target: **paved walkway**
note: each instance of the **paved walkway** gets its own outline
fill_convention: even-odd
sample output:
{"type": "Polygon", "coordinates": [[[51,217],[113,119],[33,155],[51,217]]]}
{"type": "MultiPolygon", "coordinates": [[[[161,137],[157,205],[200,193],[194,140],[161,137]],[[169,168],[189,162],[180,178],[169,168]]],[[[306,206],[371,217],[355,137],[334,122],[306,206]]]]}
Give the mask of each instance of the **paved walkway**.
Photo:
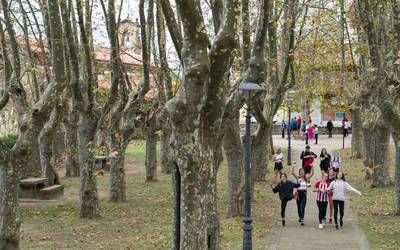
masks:
{"type": "MultiPolygon", "coordinates": [[[[334,224],[328,224],[322,229],[318,229],[318,209],[316,203],[316,192],[308,192],[308,196],[305,217],[305,226],[300,226],[298,222],[297,208],[295,200],[289,202],[286,213],[286,226],[282,228],[279,214],[277,213],[278,218],[272,232],[268,238],[265,250],[273,250],[277,249],[282,250],[303,249],[312,250],[347,249],[345,250],[365,249],[369,249],[368,243],[358,224],[358,220],[357,216],[348,206],[349,201],[347,199],[344,220],[344,227],[338,230],[335,229],[334,224]]],[[[320,150],[325,147],[332,156],[334,150],[342,148],[342,136],[337,135],[332,138],[327,138],[327,136],[320,135],[319,145],[310,144],[312,150],[319,156],[320,150]]],[[[302,165],[299,158],[301,151],[304,150],[305,142],[300,140],[292,140],[292,161],[296,161],[298,167],[302,165]]],[[[279,147],[283,148],[287,148],[287,140],[280,137],[282,136],[273,136],[275,148],[279,147]]],[[[315,174],[312,181],[312,185],[320,177],[319,164],[319,157],[315,164],[315,174]]],[[[345,147],[349,148],[351,144],[351,137],[345,138],[345,147]]],[[[288,172],[287,163],[283,171],[288,172]]],[[[289,178],[294,181],[293,177],[289,178]]]]}

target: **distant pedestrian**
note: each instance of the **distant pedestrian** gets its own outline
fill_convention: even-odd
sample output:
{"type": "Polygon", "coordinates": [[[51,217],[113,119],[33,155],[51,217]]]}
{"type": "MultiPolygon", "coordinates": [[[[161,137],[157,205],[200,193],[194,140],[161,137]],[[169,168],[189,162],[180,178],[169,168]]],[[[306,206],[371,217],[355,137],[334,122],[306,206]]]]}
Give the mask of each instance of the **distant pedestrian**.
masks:
{"type": "Polygon", "coordinates": [[[315,142],[315,144],[318,144],[318,138],[319,130],[317,125],[315,123],[313,128],[313,130],[315,142]]]}
{"type": "Polygon", "coordinates": [[[327,128],[329,136],[327,137],[332,138],[332,134],[333,124],[331,120],[330,119],[327,123],[327,128]]]}
{"type": "Polygon", "coordinates": [[[283,172],[280,176],[280,181],[274,188],[272,184],[271,187],[274,193],[275,193],[279,192],[279,196],[281,201],[281,210],[282,226],[285,226],[285,213],[288,200],[289,201],[293,199],[294,197],[293,193],[294,189],[294,188],[298,188],[301,186],[297,183],[294,183],[288,180],[287,179],[287,175],[283,172]]]}
{"type": "Polygon", "coordinates": [[[291,131],[296,131],[297,129],[297,118],[295,117],[293,117],[291,121],[290,127],[291,125],[291,131]]]}
{"type": "Polygon", "coordinates": [[[340,156],[336,153],[338,152],[334,152],[334,155],[332,159],[332,167],[334,171],[334,172],[338,173],[340,171],[341,165],[342,162],[340,156]]]}
{"type": "Polygon", "coordinates": [[[361,192],[354,188],[348,183],[345,180],[345,176],[343,172],[339,171],[337,175],[336,180],[332,182],[328,188],[328,190],[332,190],[333,192],[333,199],[334,213],[335,229],[339,229],[338,221],[337,219],[338,211],[339,209],[340,217],[340,227],[343,227],[344,208],[346,199],[346,190],[351,191],[360,195],[361,196],[361,192]]]}
{"type": "MultiPolygon", "coordinates": [[[[332,191],[328,191],[328,197],[329,215],[329,224],[333,223],[332,222],[333,208],[333,193],[332,191]]],[[[328,177],[327,182],[328,186],[334,181],[336,177],[336,173],[334,172],[333,168],[329,168],[328,171],[328,177]]]]}
{"type": "Polygon", "coordinates": [[[308,140],[307,137],[306,133],[306,129],[307,125],[305,121],[303,119],[301,127],[301,134],[304,139],[304,135],[307,141],[308,140]]]}
{"type": "Polygon", "coordinates": [[[301,116],[299,115],[297,119],[297,124],[298,134],[300,134],[302,122],[301,116]]]}
{"type": "Polygon", "coordinates": [[[275,178],[277,178],[282,173],[283,165],[282,160],[283,162],[283,155],[280,148],[279,147],[274,155],[274,164],[275,178]]]}
{"type": "Polygon", "coordinates": [[[344,137],[347,137],[349,128],[349,123],[347,118],[344,118],[342,122],[342,127],[343,131],[342,132],[344,137]]]}
{"type": "Polygon", "coordinates": [[[307,131],[306,144],[309,144],[309,142],[312,142],[313,138],[313,132],[314,130],[312,124],[309,124],[307,127],[307,131]]]}
{"type": "Polygon", "coordinates": [[[307,174],[307,173],[304,168],[300,168],[297,176],[296,173],[295,175],[294,169],[296,165],[295,161],[291,170],[292,175],[297,179],[297,184],[298,182],[299,186],[297,189],[296,196],[296,201],[299,219],[300,226],[304,226],[305,206],[306,208],[307,198],[307,184],[314,174],[314,172],[311,168],[311,173],[307,174]]]}
{"type": "Polygon", "coordinates": [[[285,138],[285,130],[289,129],[288,128],[287,123],[286,124],[285,120],[283,120],[281,126],[282,134],[282,138],[285,138]]]}
{"type": "MultiPolygon", "coordinates": [[[[306,174],[310,174],[312,171],[314,159],[318,157],[317,156],[314,152],[312,152],[309,145],[308,144],[305,148],[305,150],[301,152],[300,158],[302,161],[302,168],[304,168],[306,174]]],[[[309,179],[308,182],[308,186],[311,186],[309,182],[309,179]]]]}
{"type": "Polygon", "coordinates": [[[321,177],[322,179],[323,174],[327,174],[328,172],[328,170],[331,166],[331,155],[327,152],[326,148],[322,148],[320,155],[320,161],[321,177]]]}
{"type": "Polygon", "coordinates": [[[314,187],[316,188],[313,190],[317,192],[316,199],[317,204],[319,212],[318,216],[319,222],[319,227],[321,230],[326,222],[326,214],[328,202],[328,189],[327,178],[328,178],[327,174],[324,174],[320,180],[316,182],[314,187]]]}

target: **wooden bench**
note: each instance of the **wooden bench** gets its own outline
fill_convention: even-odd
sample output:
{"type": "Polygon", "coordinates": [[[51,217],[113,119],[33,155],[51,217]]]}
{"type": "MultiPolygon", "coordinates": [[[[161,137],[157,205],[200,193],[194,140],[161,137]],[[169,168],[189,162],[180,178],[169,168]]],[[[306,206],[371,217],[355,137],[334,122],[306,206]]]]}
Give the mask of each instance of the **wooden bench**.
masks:
{"type": "Polygon", "coordinates": [[[39,193],[40,195],[40,199],[45,200],[49,200],[56,199],[63,196],[64,192],[64,187],[61,185],[54,185],[40,189],[39,193]]]}
{"type": "Polygon", "coordinates": [[[39,198],[39,190],[46,187],[48,185],[48,181],[47,178],[28,178],[26,179],[20,180],[20,184],[19,197],[22,198],[39,198]]]}

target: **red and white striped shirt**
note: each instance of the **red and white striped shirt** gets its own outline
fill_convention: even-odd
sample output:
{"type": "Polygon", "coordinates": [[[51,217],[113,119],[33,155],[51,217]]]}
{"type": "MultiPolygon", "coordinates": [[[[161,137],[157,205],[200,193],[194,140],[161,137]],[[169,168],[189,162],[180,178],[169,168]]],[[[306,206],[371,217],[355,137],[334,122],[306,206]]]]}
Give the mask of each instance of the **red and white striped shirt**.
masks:
{"type": "Polygon", "coordinates": [[[327,191],[328,185],[327,183],[322,181],[317,181],[319,182],[316,182],[315,186],[318,190],[316,198],[317,201],[328,201],[328,195],[327,191]]]}

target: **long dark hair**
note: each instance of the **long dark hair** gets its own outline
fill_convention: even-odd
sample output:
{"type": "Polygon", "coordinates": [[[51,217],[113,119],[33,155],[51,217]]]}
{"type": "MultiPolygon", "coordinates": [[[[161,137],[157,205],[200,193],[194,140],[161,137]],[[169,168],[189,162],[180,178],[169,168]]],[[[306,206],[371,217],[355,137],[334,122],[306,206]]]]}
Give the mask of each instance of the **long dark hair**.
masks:
{"type": "Polygon", "coordinates": [[[341,180],[346,181],[345,178],[345,174],[341,171],[339,171],[336,176],[336,179],[338,179],[339,172],[340,174],[341,172],[342,176],[341,180]]]}

